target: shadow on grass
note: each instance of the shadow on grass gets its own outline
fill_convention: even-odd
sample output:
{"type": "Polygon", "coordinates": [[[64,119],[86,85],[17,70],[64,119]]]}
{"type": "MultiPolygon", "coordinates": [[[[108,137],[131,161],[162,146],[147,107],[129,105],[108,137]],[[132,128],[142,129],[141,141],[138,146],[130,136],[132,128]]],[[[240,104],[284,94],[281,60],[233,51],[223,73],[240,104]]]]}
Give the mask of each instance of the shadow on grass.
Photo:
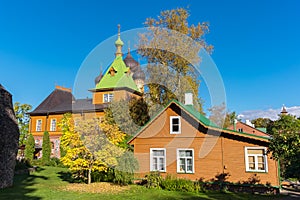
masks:
{"type": "Polygon", "coordinates": [[[73,177],[71,172],[67,171],[68,172],[64,171],[59,172],[57,173],[59,178],[63,181],[70,183],[84,183],[83,181],[78,179],[74,179],[74,177],[73,177]]]}
{"type": "Polygon", "coordinates": [[[247,200],[251,199],[262,200],[272,200],[281,199],[281,197],[279,196],[271,196],[255,195],[251,194],[233,193],[211,192],[201,193],[199,194],[184,192],[180,192],[175,195],[177,196],[171,195],[155,196],[153,197],[157,200],[189,200],[247,200]]]}
{"type": "Polygon", "coordinates": [[[72,176],[72,173],[70,172],[66,172],[62,171],[57,173],[59,176],[58,177],[63,181],[70,183],[74,183],[75,182],[72,176]]]}
{"type": "MultiPolygon", "coordinates": [[[[43,198],[32,195],[32,193],[38,190],[30,186],[32,186],[37,183],[37,179],[40,179],[47,180],[48,178],[44,176],[33,175],[25,174],[19,174],[14,176],[14,185],[11,187],[0,190],[0,199],[18,199],[37,200],[41,199],[43,198]]],[[[43,168],[38,168],[39,172],[43,170],[43,168]]]]}

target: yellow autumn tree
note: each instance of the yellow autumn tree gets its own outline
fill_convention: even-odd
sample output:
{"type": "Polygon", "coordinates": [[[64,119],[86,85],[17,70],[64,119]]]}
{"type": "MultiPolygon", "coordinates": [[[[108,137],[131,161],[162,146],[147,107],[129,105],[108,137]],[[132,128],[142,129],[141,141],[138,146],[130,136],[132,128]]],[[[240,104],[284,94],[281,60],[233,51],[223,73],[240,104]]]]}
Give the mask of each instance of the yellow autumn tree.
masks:
{"type": "Polygon", "coordinates": [[[150,110],[157,110],[154,105],[161,105],[165,106],[171,99],[176,99],[183,102],[185,92],[190,91],[193,93],[194,105],[197,110],[203,113],[202,104],[202,100],[198,96],[200,83],[197,72],[194,67],[200,64],[201,59],[199,55],[201,48],[205,49],[208,52],[212,52],[213,46],[208,44],[205,39],[205,35],[210,32],[208,23],[204,22],[196,24],[197,25],[187,23],[190,15],[188,10],[184,8],[175,9],[162,11],[157,18],[147,18],[144,24],[149,29],[144,33],[140,34],[138,49],[138,53],[148,61],[147,68],[147,77],[146,81],[148,89],[145,95],[145,99],[149,102],[150,110]]]}
{"type": "Polygon", "coordinates": [[[117,164],[117,159],[123,154],[124,150],[118,147],[117,144],[124,140],[125,134],[120,131],[116,125],[111,125],[105,122],[100,123],[100,121],[96,118],[83,120],[83,119],[78,120],[75,127],[74,125],[71,114],[65,114],[60,124],[64,135],[61,138],[61,146],[65,153],[65,155],[61,158],[61,162],[70,169],[74,177],[84,179],[85,179],[89,185],[91,182],[91,175],[92,171],[106,171],[110,167],[115,167],[117,164]]]}

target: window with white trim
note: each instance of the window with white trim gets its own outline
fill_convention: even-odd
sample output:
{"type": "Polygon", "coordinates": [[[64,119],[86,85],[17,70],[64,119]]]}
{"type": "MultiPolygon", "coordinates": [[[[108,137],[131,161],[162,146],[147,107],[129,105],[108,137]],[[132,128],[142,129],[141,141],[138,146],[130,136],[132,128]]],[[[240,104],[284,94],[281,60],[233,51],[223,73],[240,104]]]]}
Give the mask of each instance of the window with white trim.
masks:
{"type": "Polygon", "coordinates": [[[113,93],[107,93],[103,95],[103,101],[104,103],[111,102],[113,99],[113,93]]]}
{"type": "Polygon", "coordinates": [[[56,119],[51,119],[50,127],[50,131],[56,131],[56,119]]]}
{"type": "Polygon", "coordinates": [[[181,121],[180,116],[170,116],[170,134],[180,134],[181,132],[181,121]]]}
{"type": "Polygon", "coordinates": [[[193,149],[177,149],[177,172],[180,173],[193,173],[194,171],[194,153],[193,149]]]}
{"type": "Polygon", "coordinates": [[[150,148],[150,171],[155,171],[166,172],[166,149],[162,148],[150,148]]]}
{"type": "Polygon", "coordinates": [[[246,171],[252,172],[267,172],[267,159],[266,148],[264,147],[245,147],[245,155],[246,167],[246,171]]]}
{"type": "Polygon", "coordinates": [[[42,121],[43,120],[40,119],[36,120],[36,131],[43,131],[41,130],[42,126],[42,121]]]}

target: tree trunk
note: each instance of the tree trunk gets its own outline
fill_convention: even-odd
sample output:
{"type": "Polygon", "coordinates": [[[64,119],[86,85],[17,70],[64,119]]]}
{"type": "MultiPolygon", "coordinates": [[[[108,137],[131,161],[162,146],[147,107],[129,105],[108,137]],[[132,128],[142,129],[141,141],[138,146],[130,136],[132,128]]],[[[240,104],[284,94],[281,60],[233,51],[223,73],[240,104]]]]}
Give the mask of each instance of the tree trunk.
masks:
{"type": "Polygon", "coordinates": [[[88,173],[88,184],[91,184],[91,170],[92,172],[91,168],[89,168],[88,173]]]}

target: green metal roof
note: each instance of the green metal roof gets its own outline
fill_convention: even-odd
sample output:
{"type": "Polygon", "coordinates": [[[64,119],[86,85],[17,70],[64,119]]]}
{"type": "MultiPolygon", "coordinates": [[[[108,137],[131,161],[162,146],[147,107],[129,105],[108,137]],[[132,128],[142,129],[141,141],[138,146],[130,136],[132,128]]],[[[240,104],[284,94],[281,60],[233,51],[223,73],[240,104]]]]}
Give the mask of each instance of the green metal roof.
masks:
{"type": "Polygon", "coordinates": [[[139,92],[139,91],[131,75],[126,73],[130,70],[129,69],[124,62],[122,56],[118,56],[117,55],[113,62],[108,68],[99,83],[97,84],[95,89],[99,89],[118,88],[123,88],[125,87],[139,92]],[[116,71],[113,77],[110,73],[110,69],[112,68],[116,71]]]}
{"type": "Polygon", "coordinates": [[[204,125],[217,128],[221,128],[218,126],[203,115],[196,110],[194,108],[192,105],[186,105],[176,100],[174,100],[172,101],[178,104],[183,108],[190,114],[196,118],[198,120],[204,124],[204,125]]]}
{"type": "Polygon", "coordinates": [[[265,133],[267,133],[267,128],[261,127],[259,127],[255,128],[265,133]]]}
{"type": "Polygon", "coordinates": [[[178,105],[182,108],[188,113],[194,117],[201,123],[209,128],[215,128],[219,131],[224,131],[234,133],[238,135],[254,138],[258,138],[266,140],[268,140],[271,138],[261,136],[257,136],[252,134],[244,133],[228,129],[222,128],[218,126],[203,115],[196,110],[194,108],[192,105],[186,105],[176,100],[171,100],[168,104],[151,119],[142,127],[137,131],[137,133],[130,138],[129,137],[128,143],[138,136],[142,131],[144,129],[166,109],[173,103],[177,104],[178,105]]]}

